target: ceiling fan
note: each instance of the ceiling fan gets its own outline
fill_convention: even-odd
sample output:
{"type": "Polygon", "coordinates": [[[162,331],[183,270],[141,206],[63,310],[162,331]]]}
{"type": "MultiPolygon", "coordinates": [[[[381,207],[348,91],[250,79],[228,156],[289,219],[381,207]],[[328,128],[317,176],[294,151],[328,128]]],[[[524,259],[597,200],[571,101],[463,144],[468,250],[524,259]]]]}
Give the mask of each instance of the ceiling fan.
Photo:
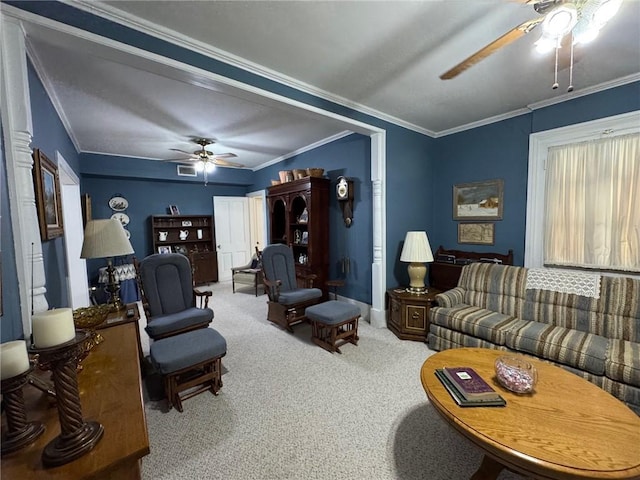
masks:
{"type": "Polygon", "coordinates": [[[180,149],[172,148],[171,150],[183,153],[190,156],[188,158],[176,159],[172,159],[168,161],[195,164],[196,168],[205,170],[208,168],[211,170],[217,166],[241,168],[245,165],[225,160],[229,158],[236,158],[237,154],[229,153],[216,154],[211,151],[206,149],[207,146],[215,143],[213,140],[205,138],[200,138],[196,137],[191,140],[200,146],[200,149],[191,153],[180,149]]]}
{"type": "Polygon", "coordinates": [[[202,171],[204,174],[204,184],[207,185],[208,181],[208,174],[213,172],[217,166],[243,168],[244,165],[226,160],[229,158],[236,158],[237,154],[229,153],[216,154],[211,151],[206,149],[207,146],[215,143],[212,139],[195,137],[191,140],[201,148],[191,153],[180,149],[171,148],[171,150],[183,153],[190,156],[187,158],[167,160],[173,162],[184,163],[193,165],[197,171],[202,171]]]}
{"type": "MultiPolygon", "coordinates": [[[[573,46],[577,44],[583,44],[595,39],[601,29],[617,12],[623,0],[513,0],[519,3],[532,5],[535,11],[540,17],[522,23],[479,50],[440,76],[442,80],[452,79],[498,50],[510,44],[529,33],[542,23],[542,35],[535,43],[537,52],[543,53],[556,49],[556,80],[552,88],[557,88],[557,74],[558,52],[562,45],[562,40],[566,35],[571,34],[571,54],[573,58],[573,46]]],[[[574,88],[570,84],[569,91],[574,88]]]]}

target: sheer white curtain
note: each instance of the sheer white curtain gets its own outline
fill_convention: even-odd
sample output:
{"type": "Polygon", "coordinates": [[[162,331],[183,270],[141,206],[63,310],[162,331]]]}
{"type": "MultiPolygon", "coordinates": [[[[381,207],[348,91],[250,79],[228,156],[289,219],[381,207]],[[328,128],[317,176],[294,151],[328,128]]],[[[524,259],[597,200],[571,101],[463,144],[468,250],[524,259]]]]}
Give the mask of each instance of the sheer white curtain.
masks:
{"type": "Polygon", "coordinates": [[[640,134],[636,133],[549,148],[546,169],[544,263],[550,265],[561,265],[613,270],[640,271],[640,134]]]}

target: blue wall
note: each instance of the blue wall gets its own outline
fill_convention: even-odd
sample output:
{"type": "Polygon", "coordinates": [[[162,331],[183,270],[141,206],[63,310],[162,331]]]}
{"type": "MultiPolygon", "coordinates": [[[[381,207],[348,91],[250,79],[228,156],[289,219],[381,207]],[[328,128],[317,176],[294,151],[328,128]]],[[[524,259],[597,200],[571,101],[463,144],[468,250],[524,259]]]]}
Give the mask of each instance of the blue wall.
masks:
{"type": "MultiPolygon", "coordinates": [[[[167,215],[168,205],[177,205],[182,215],[213,215],[213,196],[245,196],[247,189],[245,184],[253,172],[219,168],[210,178],[219,178],[222,170],[226,170],[225,176],[230,178],[235,171],[240,179],[234,183],[217,184],[211,181],[205,186],[201,178],[196,183],[189,177],[184,181],[174,180],[176,164],[164,164],[151,160],[137,160],[131,163],[137,167],[127,175],[113,175],[113,171],[119,172],[122,163],[127,164],[131,159],[104,155],[82,154],[82,192],[91,195],[92,219],[109,218],[114,213],[109,207],[109,198],[118,195],[127,199],[129,206],[125,212],[129,217],[129,224],[126,228],[131,234],[131,244],[137,258],[141,259],[152,253],[150,215],[167,215]],[[162,172],[165,168],[169,170],[169,179],[162,179],[162,172]],[[101,169],[102,175],[98,173],[101,169]]],[[[90,282],[95,286],[99,268],[106,265],[105,260],[89,260],[87,266],[90,282]]],[[[116,263],[127,263],[129,259],[117,259],[116,263]]]]}
{"type": "Polygon", "coordinates": [[[434,184],[433,219],[437,228],[428,234],[434,251],[439,245],[452,249],[505,253],[510,249],[514,249],[514,264],[523,265],[525,246],[526,199],[529,147],[529,134],[537,132],[629,112],[640,109],[640,81],[630,84],[570,100],[510,119],[436,139],[435,156],[438,160],[435,176],[442,179],[434,184]],[[487,180],[497,178],[504,179],[504,205],[503,220],[495,222],[495,246],[461,245],[457,243],[457,221],[453,221],[452,198],[452,189],[455,184],[487,180]]]}
{"type": "Polygon", "coordinates": [[[373,259],[373,248],[372,203],[370,137],[352,133],[351,135],[260,170],[255,173],[254,184],[251,190],[260,190],[270,185],[270,181],[278,179],[278,171],[310,167],[325,168],[324,176],[331,180],[329,208],[329,222],[330,260],[329,277],[333,279],[340,278],[345,280],[345,286],[338,291],[340,295],[367,303],[371,303],[371,266],[373,259]],[[341,209],[333,191],[338,176],[345,176],[354,180],[354,218],[352,226],[347,228],[344,223],[341,209]],[[342,257],[350,257],[350,272],[343,272],[341,266],[342,257]]]}

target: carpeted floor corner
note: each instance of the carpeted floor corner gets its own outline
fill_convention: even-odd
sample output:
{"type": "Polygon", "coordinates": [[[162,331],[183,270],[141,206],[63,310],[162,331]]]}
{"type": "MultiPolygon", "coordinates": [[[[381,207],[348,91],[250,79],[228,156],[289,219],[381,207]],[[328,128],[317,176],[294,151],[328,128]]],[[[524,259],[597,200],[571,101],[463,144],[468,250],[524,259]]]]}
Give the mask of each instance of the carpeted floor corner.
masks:
{"type": "MultiPolygon", "coordinates": [[[[359,346],[348,344],[341,348],[343,354],[332,354],[311,343],[309,325],[297,326],[293,335],[266,321],[266,296],[255,297],[250,290],[232,293],[230,282],[210,285],[213,295],[210,305],[215,314],[212,326],[227,339],[227,354],[223,359],[223,387],[217,397],[206,392],[186,401],[183,413],[168,409],[165,400],[159,400],[151,382],[147,393],[146,412],[151,452],[142,462],[143,480],[176,480],[215,479],[234,480],[355,479],[359,480],[412,479],[445,480],[469,478],[480,463],[482,455],[477,448],[445,424],[428,402],[418,376],[425,358],[434,353],[424,343],[398,340],[388,329],[375,329],[365,322],[359,322],[359,346]]],[[[515,480],[523,477],[504,471],[500,480],[515,480]]],[[[148,338],[143,334],[143,348],[148,354],[148,338]]]]}

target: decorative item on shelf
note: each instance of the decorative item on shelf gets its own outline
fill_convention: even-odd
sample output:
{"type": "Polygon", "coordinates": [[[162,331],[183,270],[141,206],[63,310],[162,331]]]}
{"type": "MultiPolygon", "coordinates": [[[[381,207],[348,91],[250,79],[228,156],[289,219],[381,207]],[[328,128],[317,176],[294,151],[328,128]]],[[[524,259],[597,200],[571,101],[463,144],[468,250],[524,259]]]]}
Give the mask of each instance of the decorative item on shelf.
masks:
{"type": "Polygon", "coordinates": [[[347,227],[351,226],[353,219],[353,202],[354,198],[353,185],[354,181],[343,176],[337,178],[336,191],[336,197],[342,210],[344,222],[347,227]]]}
{"type": "Polygon", "coordinates": [[[169,205],[168,208],[169,214],[172,215],[180,215],[180,213],[177,205],[169,205]]]}
{"type": "Polygon", "coordinates": [[[113,265],[113,257],[133,254],[134,251],[119,220],[112,219],[106,220],[93,220],[88,223],[85,232],[80,258],[108,258],[107,270],[109,277],[109,281],[107,286],[107,290],[110,294],[109,302],[115,310],[120,310],[124,307],[119,296],[119,286],[118,282],[115,278],[115,269],[113,265]]]}
{"type": "Polygon", "coordinates": [[[302,236],[302,232],[300,230],[296,229],[294,233],[294,243],[297,244],[301,243],[302,236]]]}
{"type": "Polygon", "coordinates": [[[192,225],[192,221],[188,220],[185,220],[181,221],[181,226],[184,227],[191,227],[192,225]]]}
{"type": "Polygon", "coordinates": [[[306,171],[308,176],[315,177],[322,177],[324,172],[324,168],[307,168],[306,171]]]}
{"type": "Polygon", "coordinates": [[[293,173],[294,180],[305,178],[307,176],[307,172],[306,169],[295,169],[292,171],[293,173]]]}
{"type": "Polygon", "coordinates": [[[168,235],[168,231],[159,231],[158,234],[159,241],[163,242],[166,241],[167,241],[168,235]]]}
{"type": "Polygon", "coordinates": [[[158,246],[158,253],[161,254],[165,254],[172,253],[172,247],[170,246],[158,246]]]}
{"type": "Polygon", "coordinates": [[[271,185],[273,186],[282,184],[281,183],[281,181],[279,180],[271,180],[271,185]]]}
{"type": "Polygon", "coordinates": [[[186,240],[189,234],[189,231],[187,230],[180,230],[179,235],[180,240],[182,240],[182,241],[186,240]]]}
{"type": "Polygon", "coordinates": [[[427,290],[424,283],[424,279],[426,274],[426,268],[425,263],[433,261],[433,254],[425,231],[409,231],[406,235],[405,240],[401,254],[400,261],[409,263],[408,272],[410,279],[410,285],[407,291],[416,294],[426,294],[427,290]]]}
{"type": "Polygon", "coordinates": [[[104,432],[103,426],[95,421],[85,421],[83,417],[77,378],[77,361],[85,352],[84,346],[89,334],[84,331],[77,332],[71,340],[45,347],[40,347],[50,341],[50,335],[45,335],[45,339],[34,327],[34,346],[29,350],[38,357],[38,362],[42,365],[46,365],[51,369],[56,393],[56,400],[61,433],[47,444],[42,453],[42,464],[47,468],[63,465],[78,458],[93,449],[102,437],[104,432]]]}
{"type": "Polygon", "coordinates": [[[307,245],[309,241],[309,235],[308,231],[303,231],[305,232],[302,232],[300,243],[304,245],[307,245]]]}
{"type": "Polygon", "coordinates": [[[537,372],[532,363],[522,357],[514,355],[505,355],[497,358],[495,362],[495,368],[496,376],[500,384],[507,389],[515,393],[532,393],[537,382],[537,372]]]}
{"type": "Polygon", "coordinates": [[[292,170],[281,170],[283,171],[279,171],[279,175],[280,181],[281,183],[285,183],[293,181],[293,174],[292,170]]]}
{"type": "Polygon", "coordinates": [[[297,222],[303,224],[309,223],[308,222],[309,218],[308,217],[308,212],[307,208],[304,208],[302,212],[298,218],[297,217],[297,222]]]}

